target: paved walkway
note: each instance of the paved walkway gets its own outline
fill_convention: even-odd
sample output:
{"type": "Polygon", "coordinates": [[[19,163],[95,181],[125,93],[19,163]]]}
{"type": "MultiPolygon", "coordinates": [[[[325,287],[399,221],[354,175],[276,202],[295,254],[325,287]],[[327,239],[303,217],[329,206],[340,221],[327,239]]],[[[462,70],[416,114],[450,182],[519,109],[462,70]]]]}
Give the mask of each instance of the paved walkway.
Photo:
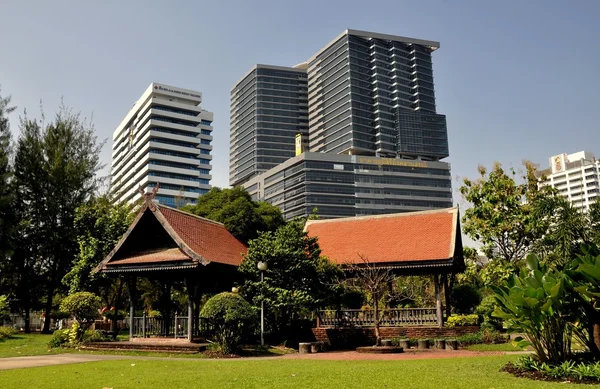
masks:
{"type": "MultiPolygon", "coordinates": [[[[263,360],[278,359],[334,360],[405,360],[451,358],[462,357],[474,357],[513,354],[520,354],[524,352],[483,352],[463,350],[452,351],[444,350],[418,351],[412,350],[404,353],[394,354],[366,354],[353,351],[345,351],[310,354],[289,354],[280,356],[266,357],[234,358],[229,359],[225,358],[218,360],[222,361],[263,360]]],[[[173,358],[118,355],[84,354],[59,354],[55,355],[31,356],[5,358],[0,358],[0,370],[37,367],[98,361],[113,360],[173,360],[173,358]]],[[[181,358],[190,361],[206,361],[212,359],[198,358],[181,358]]]]}
{"type": "Polygon", "coordinates": [[[132,358],[127,356],[111,355],[76,354],[58,354],[56,355],[28,356],[20,357],[0,358],[0,370],[1,370],[36,367],[56,365],[78,363],[107,360],[130,359],[132,358]]]}

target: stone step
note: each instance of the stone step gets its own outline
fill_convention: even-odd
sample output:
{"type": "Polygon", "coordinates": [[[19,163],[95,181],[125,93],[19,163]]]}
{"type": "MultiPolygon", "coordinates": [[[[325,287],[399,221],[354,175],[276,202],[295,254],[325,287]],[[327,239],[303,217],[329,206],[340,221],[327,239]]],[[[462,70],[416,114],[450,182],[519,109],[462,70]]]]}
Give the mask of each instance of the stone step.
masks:
{"type": "Polygon", "coordinates": [[[122,341],[120,342],[93,342],[83,347],[85,350],[100,350],[123,351],[161,352],[170,353],[179,353],[192,354],[201,352],[206,350],[208,343],[187,343],[179,342],[170,344],[164,341],[158,342],[136,342],[122,341]]]}

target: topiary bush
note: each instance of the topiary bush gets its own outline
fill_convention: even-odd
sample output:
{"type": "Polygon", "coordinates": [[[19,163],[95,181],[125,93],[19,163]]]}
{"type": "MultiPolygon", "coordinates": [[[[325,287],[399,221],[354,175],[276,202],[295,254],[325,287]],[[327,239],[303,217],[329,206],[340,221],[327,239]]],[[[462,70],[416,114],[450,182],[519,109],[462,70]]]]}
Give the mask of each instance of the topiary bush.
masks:
{"type": "Polygon", "coordinates": [[[200,314],[202,318],[206,318],[213,327],[215,334],[215,339],[224,354],[231,354],[238,351],[242,340],[251,333],[257,320],[257,315],[251,305],[238,294],[225,292],[214,296],[206,302],[200,314]]]}
{"type": "Polygon", "coordinates": [[[480,303],[482,298],[480,293],[478,289],[474,286],[470,284],[464,284],[453,287],[450,293],[451,304],[454,309],[455,313],[460,314],[469,314],[473,313],[475,309],[480,303]]]}
{"type": "Polygon", "coordinates": [[[102,305],[102,301],[100,297],[88,292],[78,292],[68,296],[61,302],[60,309],[62,311],[71,313],[74,317],[77,323],[74,324],[72,329],[73,333],[69,335],[74,338],[74,342],[82,342],[86,332],[95,319],[99,317],[99,310],[102,305]]]}

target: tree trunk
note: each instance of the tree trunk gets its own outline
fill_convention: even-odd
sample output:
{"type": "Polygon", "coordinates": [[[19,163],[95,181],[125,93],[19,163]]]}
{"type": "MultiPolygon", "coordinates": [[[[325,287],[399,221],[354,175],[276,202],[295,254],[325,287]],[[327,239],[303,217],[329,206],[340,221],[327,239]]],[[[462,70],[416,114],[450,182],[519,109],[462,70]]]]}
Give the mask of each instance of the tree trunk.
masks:
{"type": "Polygon", "coordinates": [[[593,328],[593,342],[596,346],[596,350],[592,350],[596,355],[600,354],[600,324],[596,323],[594,323],[593,328]]]}
{"type": "Polygon", "coordinates": [[[436,311],[437,323],[440,328],[443,326],[442,305],[441,301],[440,288],[440,276],[438,275],[433,275],[434,286],[435,290],[436,304],[436,311]]]}
{"type": "Polygon", "coordinates": [[[451,291],[449,283],[449,278],[447,273],[445,274],[444,274],[442,278],[444,291],[446,317],[448,317],[451,315],[451,311],[450,296],[451,291]]]}
{"type": "Polygon", "coordinates": [[[41,331],[42,334],[49,334],[50,332],[51,313],[52,307],[52,302],[54,294],[54,283],[51,279],[49,284],[46,298],[46,302],[44,312],[45,316],[42,330],[41,331]]]}
{"type": "Polygon", "coordinates": [[[116,293],[113,306],[114,308],[114,312],[112,321],[111,326],[111,330],[113,339],[116,339],[119,331],[117,323],[118,321],[117,317],[119,308],[120,308],[120,303],[122,292],[123,286],[123,282],[120,278],[119,281],[119,286],[116,293]]]}
{"type": "Polygon", "coordinates": [[[25,303],[24,314],[25,315],[24,320],[24,331],[27,335],[31,332],[30,325],[30,307],[29,300],[28,297],[25,303]]]}
{"type": "Polygon", "coordinates": [[[374,317],[375,333],[376,341],[375,345],[380,347],[381,341],[379,324],[379,306],[378,308],[379,296],[375,293],[373,294],[374,306],[374,317]]]}

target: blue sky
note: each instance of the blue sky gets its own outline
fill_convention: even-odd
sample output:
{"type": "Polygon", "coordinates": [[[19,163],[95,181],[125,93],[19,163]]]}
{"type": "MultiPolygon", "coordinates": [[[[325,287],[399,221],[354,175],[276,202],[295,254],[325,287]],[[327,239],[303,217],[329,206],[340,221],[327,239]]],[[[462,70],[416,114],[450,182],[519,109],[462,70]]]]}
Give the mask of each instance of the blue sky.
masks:
{"type": "Polygon", "coordinates": [[[600,22],[600,0],[545,1],[402,1],[210,1],[36,1],[2,0],[0,7],[0,83],[3,95],[10,94],[19,111],[11,116],[13,130],[17,131],[18,115],[26,108],[30,117],[38,113],[41,98],[46,116],[56,111],[62,97],[65,103],[86,116],[92,116],[100,139],[109,138],[101,157],[109,165],[112,132],[135,101],[152,81],[203,91],[203,107],[215,113],[213,185],[228,186],[229,92],[233,84],[256,63],[294,65],[307,59],[346,28],[360,29],[437,41],[441,42],[441,48],[433,54],[438,113],[447,114],[452,170],[454,177],[475,177],[478,164],[490,165],[495,160],[518,167],[524,158],[546,166],[549,155],[586,149],[600,157],[600,134],[597,116],[600,100],[600,22]]]}

